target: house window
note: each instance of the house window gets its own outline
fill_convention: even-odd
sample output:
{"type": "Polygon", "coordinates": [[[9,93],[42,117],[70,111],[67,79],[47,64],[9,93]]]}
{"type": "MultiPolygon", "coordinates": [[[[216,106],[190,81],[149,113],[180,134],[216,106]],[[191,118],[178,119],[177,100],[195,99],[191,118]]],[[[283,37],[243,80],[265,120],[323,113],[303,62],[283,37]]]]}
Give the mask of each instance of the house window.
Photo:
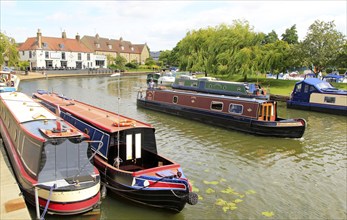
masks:
{"type": "Polygon", "coordinates": [[[335,103],[336,99],[335,97],[330,97],[326,96],[325,98],[324,96],[324,102],[327,103],[335,103]]]}
{"type": "Polygon", "coordinates": [[[64,48],[64,44],[59,44],[59,46],[62,50],[64,48]]]}
{"type": "Polygon", "coordinates": [[[134,51],[134,47],[131,47],[131,50],[134,51]]]}
{"type": "Polygon", "coordinates": [[[108,48],[111,49],[112,49],[112,45],[110,44],[108,44],[108,48]]]}
{"type": "Polygon", "coordinates": [[[90,60],[90,54],[88,52],[87,56],[87,60],[90,60]]]}
{"type": "Polygon", "coordinates": [[[44,42],[43,41],[42,46],[43,48],[47,48],[48,44],[44,42]]]}
{"type": "Polygon", "coordinates": [[[22,51],[22,55],[24,56],[25,55],[25,51],[22,51]]]}
{"type": "Polygon", "coordinates": [[[222,102],[212,101],[211,104],[210,108],[212,109],[210,110],[214,110],[221,111],[223,110],[223,103],[222,102]]]}
{"type": "Polygon", "coordinates": [[[176,104],[177,104],[178,100],[178,98],[179,97],[175,96],[173,98],[173,103],[176,104]]]}
{"type": "Polygon", "coordinates": [[[243,110],[243,106],[238,104],[230,104],[229,107],[229,112],[231,113],[238,114],[242,114],[243,110]]]}
{"type": "Polygon", "coordinates": [[[66,59],[65,52],[62,52],[62,60],[65,60],[66,59]]]}
{"type": "Polygon", "coordinates": [[[121,46],[121,50],[124,50],[124,46],[121,46]]]}
{"type": "Polygon", "coordinates": [[[49,56],[49,52],[45,52],[45,58],[47,58],[48,60],[49,56]]]}
{"type": "Polygon", "coordinates": [[[32,51],[29,51],[29,58],[32,58],[32,51]]]}
{"type": "Polygon", "coordinates": [[[100,48],[100,44],[98,43],[96,43],[96,48],[100,48]]]}
{"type": "Polygon", "coordinates": [[[81,53],[78,53],[78,60],[81,60],[81,53]]]}

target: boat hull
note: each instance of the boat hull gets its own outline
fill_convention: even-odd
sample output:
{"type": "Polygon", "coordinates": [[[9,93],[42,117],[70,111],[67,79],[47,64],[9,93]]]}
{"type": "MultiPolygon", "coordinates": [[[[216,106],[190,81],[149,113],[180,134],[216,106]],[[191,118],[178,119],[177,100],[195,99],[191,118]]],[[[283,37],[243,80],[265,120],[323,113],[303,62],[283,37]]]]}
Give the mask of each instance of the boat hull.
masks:
{"type": "Polygon", "coordinates": [[[186,118],[191,119],[205,123],[230,129],[249,133],[258,135],[279,137],[298,138],[302,137],[304,133],[306,125],[305,121],[301,119],[301,125],[297,126],[293,126],[298,121],[292,121],[292,123],[287,125],[284,119],[283,124],[279,121],[258,121],[247,118],[229,116],[223,115],[225,114],[214,113],[202,110],[198,110],[190,108],[182,107],[175,105],[170,105],[153,101],[146,100],[143,98],[141,99],[137,99],[137,105],[144,108],[159,111],[186,118]]]}
{"type": "Polygon", "coordinates": [[[288,102],[287,100],[287,107],[290,108],[304,110],[320,112],[325,113],[340,115],[344,115],[347,116],[347,107],[345,106],[335,106],[319,104],[315,104],[303,102],[297,102],[289,100],[288,102]]]}
{"type": "Polygon", "coordinates": [[[106,165],[102,158],[97,156],[94,160],[95,166],[99,169],[102,180],[106,185],[107,188],[115,195],[135,203],[147,206],[169,210],[176,212],[180,212],[185,206],[188,201],[190,195],[188,182],[184,183],[181,181],[176,181],[168,179],[164,179],[155,181],[150,177],[143,176],[135,177],[132,172],[125,172],[121,170],[116,170],[106,165]],[[159,187],[153,187],[142,185],[146,182],[156,182],[154,183],[161,186],[159,187]],[[134,183],[140,180],[140,185],[136,184],[134,187],[134,183]]]}

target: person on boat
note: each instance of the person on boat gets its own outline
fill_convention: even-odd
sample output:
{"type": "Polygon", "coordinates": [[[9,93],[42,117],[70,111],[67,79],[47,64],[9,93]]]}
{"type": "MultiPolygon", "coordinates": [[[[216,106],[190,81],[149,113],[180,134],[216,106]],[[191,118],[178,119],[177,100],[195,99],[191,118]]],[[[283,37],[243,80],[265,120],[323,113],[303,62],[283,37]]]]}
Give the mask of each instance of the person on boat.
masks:
{"type": "Polygon", "coordinates": [[[155,84],[152,78],[150,82],[149,83],[149,87],[148,85],[149,89],[154,89],[154,86],[155,84]]]}

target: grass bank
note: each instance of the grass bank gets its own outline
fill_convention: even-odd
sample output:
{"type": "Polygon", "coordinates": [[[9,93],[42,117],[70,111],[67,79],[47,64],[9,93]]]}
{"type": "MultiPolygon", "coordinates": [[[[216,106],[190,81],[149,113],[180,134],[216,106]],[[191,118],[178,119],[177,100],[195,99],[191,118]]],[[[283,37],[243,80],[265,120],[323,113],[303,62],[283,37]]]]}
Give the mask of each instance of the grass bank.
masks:
{"type": "MultiPolygon", "coordinates": [[[[270,79],[263,76],[250,76],[247,78],[247,82],[257,82],[265,88],[266,88],[269,93],[275,95],[289,96],[293,89],[295,84],[298,81],[292,80],[271,79],[270,79]]],[[[238,82],[244,82],[243,77],[237,76],[232,76],[224,77],[226,76],[215,75],[214,77],[218,78],[222,80],[238,82]]],[[[332,83],[333,86],[339,89],[347,90],[347,84],[345,83],[332,83]]]]}

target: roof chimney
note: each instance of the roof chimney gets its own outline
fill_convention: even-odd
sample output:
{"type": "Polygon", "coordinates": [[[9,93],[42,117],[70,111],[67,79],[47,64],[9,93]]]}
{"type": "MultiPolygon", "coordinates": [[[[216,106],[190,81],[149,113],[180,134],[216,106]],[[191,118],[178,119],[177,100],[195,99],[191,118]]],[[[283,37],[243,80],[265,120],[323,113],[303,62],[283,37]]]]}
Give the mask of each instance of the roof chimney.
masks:
{"type": "Polygon", "coordinates": [[[42,35],[40,31],[40,29],[38,29],[37,36],[37,40],[38,48],[41,49],[42,45],[42,35]]]}
{"type": "Polygon", "coordinates": [[[76,37],[75,37],[77,41],[80,41],[80,35],[77,33],[76,37]]]}
{"type": "Polygon", "coordinates": [[[95,37],[97,38],[95,39],[99,39],[99,35],[97,33],[95,37]]]}
{"type": "Polygon", "coordinates": [[[65,29],[62,33],[62,38],[66,39],[66,34],[65,29]]]}

